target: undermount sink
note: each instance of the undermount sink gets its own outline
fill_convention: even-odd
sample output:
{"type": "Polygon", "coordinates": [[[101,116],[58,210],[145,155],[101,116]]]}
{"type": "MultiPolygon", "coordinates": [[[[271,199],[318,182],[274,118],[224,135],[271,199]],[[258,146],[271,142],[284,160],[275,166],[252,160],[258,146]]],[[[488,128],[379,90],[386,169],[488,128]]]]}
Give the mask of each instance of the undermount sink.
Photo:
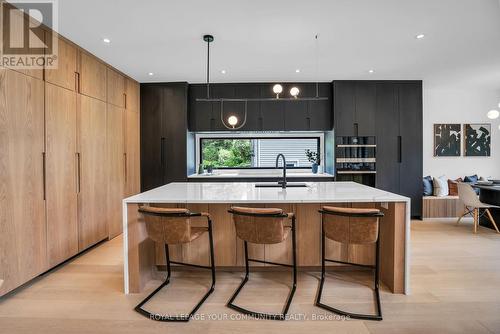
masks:
{"type": "MultiPolygon", "coordinates": [[[[282,185],[278,183],[257,183],[256,182],[255,187],[276,188],[282,188],[282,185]]],[[[286,188],[293,187],[307,187],[307,185],[308,184],[304,183],[291,182],[286,184],[286,188]]]]}

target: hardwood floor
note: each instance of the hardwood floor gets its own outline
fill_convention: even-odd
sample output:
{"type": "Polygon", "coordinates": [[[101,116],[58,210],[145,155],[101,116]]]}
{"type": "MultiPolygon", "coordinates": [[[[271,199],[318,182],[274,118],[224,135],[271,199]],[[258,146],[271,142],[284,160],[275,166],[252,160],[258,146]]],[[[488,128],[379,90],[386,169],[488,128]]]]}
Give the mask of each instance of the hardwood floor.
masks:
{"type": "MultiPolygon", "coordinates": [[[[383,289],[381,296],[384,318],[382,322],[327,320],[313,320],[312,316],[329,315],[313,306],[318,284],[318,273],[300,273],[297,292],[290,311],[298,319],[282,322],[247,319],[243,320],[223,319],[237,314],[225,307],[226,301],[240,282],[242,273],[218,273],[216,289],[198,313],[207,320],[194,320],[186,324],[162,323],[151,321],[134,312],[133,307],[160,282],[148,285],[146,294],[125,296],[122,292],[122,242],[120,236],[93,249],[64,266],[36,280],[24,288],[0,300],[0,333],[204,333],[351,333],[500,333],[500,237],[491,230],[480,228],[477,235],[472,234],[472,220],[466,220],[457,227],[452,220],[414,221],[412,225],[412,295],[392,295],[383,289]]],[[[209,285],[209,275],[201,272],[175,272],[172,284],[145,307],[158,312],[187,312],[209,285]]],[[[265,311],[279,311],[286,296],[291,275],[286,272],[254,273],[237,301],[240,305],[265,311]]],[[[363,272],[347,273],[343,271],[329,274],[324,293],[325,300],[352,311],[365,312],[371,310],[371,293],[368,286],[350,284],[350,277],[367,284],[369,276],[363,272]]]]}

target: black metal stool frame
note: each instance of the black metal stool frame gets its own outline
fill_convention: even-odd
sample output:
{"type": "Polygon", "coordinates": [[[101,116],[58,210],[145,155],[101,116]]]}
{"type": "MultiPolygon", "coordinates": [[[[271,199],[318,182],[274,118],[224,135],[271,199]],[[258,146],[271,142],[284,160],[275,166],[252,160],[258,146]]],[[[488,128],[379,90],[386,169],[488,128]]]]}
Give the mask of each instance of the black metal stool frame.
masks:
{"type": "MultiPolygon", "coordinates": [[[[167,271],[167,277],[165,281],[135,307],[135,311],[153,320],[165,322],[188,322],[214,290],[216,280],[215,269],[214,248],[213,243],[212,222],[209,216],[206,216],[207,220],[209,238],[210,254],[210,258],[211,266],[205,266],[173,261],[170,260],[168,244],[165,244],[165,252],[167,271]],[[142,306],[150,300],[153,296],[170,283],[171,271],[171,264],[189,266],[204,269],[211,269],[212,282],[210,288],[188,315],[178,316],[167,316],[149,312],[143,309],[142,306]]],[[[203,215],[200,213],[185,213],[187,214],[179,213],[180,214],[174,213],[160,213],[144,212],[147,214],[168,217],[198,217],[203,215]]],[[[140,209],[139,212],[143,212],[140,209]]]]}
{"type": "MultiPolygon", "coordinates": [[[[259,319],[272,320],[285,320],[296,290],[297,280],[296,248],[296,239],[295,216],[292,216],[291,222],[292,242],[292,260],[293,264],[286,264],[254,259],[248,257],[248,250],[247,241],[244,241],[245,267],[245,277],[226,305],[230,308],[239,312],[259,319]],[[254,262],[282,266],[292,268],[293,272],[293,283],[285,305],[281,314],[271,314],[252,311],[238,306],[233,303],[244,286],[248,282],[250,270],[249,269],[249,262],[254,262]]],[[[237,215],[260,217],[285,218],[289,216],[286,214],[260,214],[236,212],[232,210],[228,210],[228,212],[237,215]]]]}
{"type": "Polygon", "coordinates": [[[325,258],[325,240],[326,238],[324,228],[323,215],[326,214],[338,216],[358,217],[362,217],[366,218],[371,217],[384,217],[383,213],[353,214],[347,213],[333,212],[322,210],[318,210],[322,214],[321,225],[322,241],[321,252],[322,261],[321,266],[321,278],[319,290],[316,300],[316,306],[337,314],[355,319],[380,321],[383,320],[381,306],[379,291],[379,276],[380,248],[379,244],[380,230],[380,225],[378,229],[376,247],[376,256],[375,265],[365,265],[354,263],[335,260],[325,258]],[[321,303],[321,299],[325,277],[325,262],[331,262],[372,269],[374,272],[374,292],[375,294],[377,311],[375,315],[370,315],[347,312],[330,306],[325,304],[321,303]]]}

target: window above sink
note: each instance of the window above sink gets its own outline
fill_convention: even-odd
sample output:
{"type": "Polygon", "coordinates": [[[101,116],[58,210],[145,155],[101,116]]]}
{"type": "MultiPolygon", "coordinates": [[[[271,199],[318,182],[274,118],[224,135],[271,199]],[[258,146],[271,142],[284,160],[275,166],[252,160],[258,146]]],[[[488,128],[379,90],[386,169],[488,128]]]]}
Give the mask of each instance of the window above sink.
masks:
{"type": "Polygon", "coordinates": [[[320,132],[296,133],[278,133],[196,133],[196,165],[210,166],[215,170],[219,169],[224,170],[232,169],[239,170],[252,170],[275,169],[276,156],[280,153],[285,155],[287,163],[287,169],[306,170],[310,170],[312,164],[308,160],[306,154],[306,150],[310,150],[314,152],[319,152],[322,158],[324,157],[324,133],[320,132]]]}

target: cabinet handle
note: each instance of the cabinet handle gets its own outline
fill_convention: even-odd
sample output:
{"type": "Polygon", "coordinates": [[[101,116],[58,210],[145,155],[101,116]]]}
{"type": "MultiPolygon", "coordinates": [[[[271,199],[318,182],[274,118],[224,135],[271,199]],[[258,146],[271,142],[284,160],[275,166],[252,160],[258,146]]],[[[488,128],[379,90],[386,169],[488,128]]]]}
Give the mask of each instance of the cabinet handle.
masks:
{"type": "Polygon", "coordinates": [[[124,103],[124,107],[126,110],[127,106],[127,97],[126,93],[123,93],[124,103]]]}
{"type": "Polygon", "coordinates": [[[127,155],[128,154],[124,153],[124,174],[125,184],[127,181],[127,155]]]}
{"type": "Polygon", "coordinates": [[[309,117],[306,118],[307,122],[307,128],[310,132],[311,128],[311,118],[309,117]]]}
{"type": "Polygon", "coordinates": [[[80,74],[79,72],[75,72],[75,91],[78,93],[80,93],[80,74]]]}
{"type": "Polygon", "coordinates": [[[164,164],[164,159],[165,161],[164,152],[164,147],[165,139],[163,136],[161,139],[160,151],[161,149],[160,155],[161,165],[163,168],[164,164]]]}
{"type": "Polygon", "coordinates": [[[398,163],[401,163],[402,161],[402,137],[400,136],[398,136],[398,163]]]}
{"type": "Polygon", "coordinates": [[[43,195],[43,200],[46,200],[46,153],[44,152],[42,152],[42,177],[43,195]]]}
{"type": "Polygon", "coordinates": [[[354,136],[358,137],[357,136],[359,135],[359,125],[358,123],[354,123],[354,136]]]}
{"type": "Polygon", "coordinates": [[[81,187],[81,164],[80,153],[76,152],[78,153],[75,153],[77,164],[77,174],[76,181],[77,193],[80,193],[81,187]]]}

